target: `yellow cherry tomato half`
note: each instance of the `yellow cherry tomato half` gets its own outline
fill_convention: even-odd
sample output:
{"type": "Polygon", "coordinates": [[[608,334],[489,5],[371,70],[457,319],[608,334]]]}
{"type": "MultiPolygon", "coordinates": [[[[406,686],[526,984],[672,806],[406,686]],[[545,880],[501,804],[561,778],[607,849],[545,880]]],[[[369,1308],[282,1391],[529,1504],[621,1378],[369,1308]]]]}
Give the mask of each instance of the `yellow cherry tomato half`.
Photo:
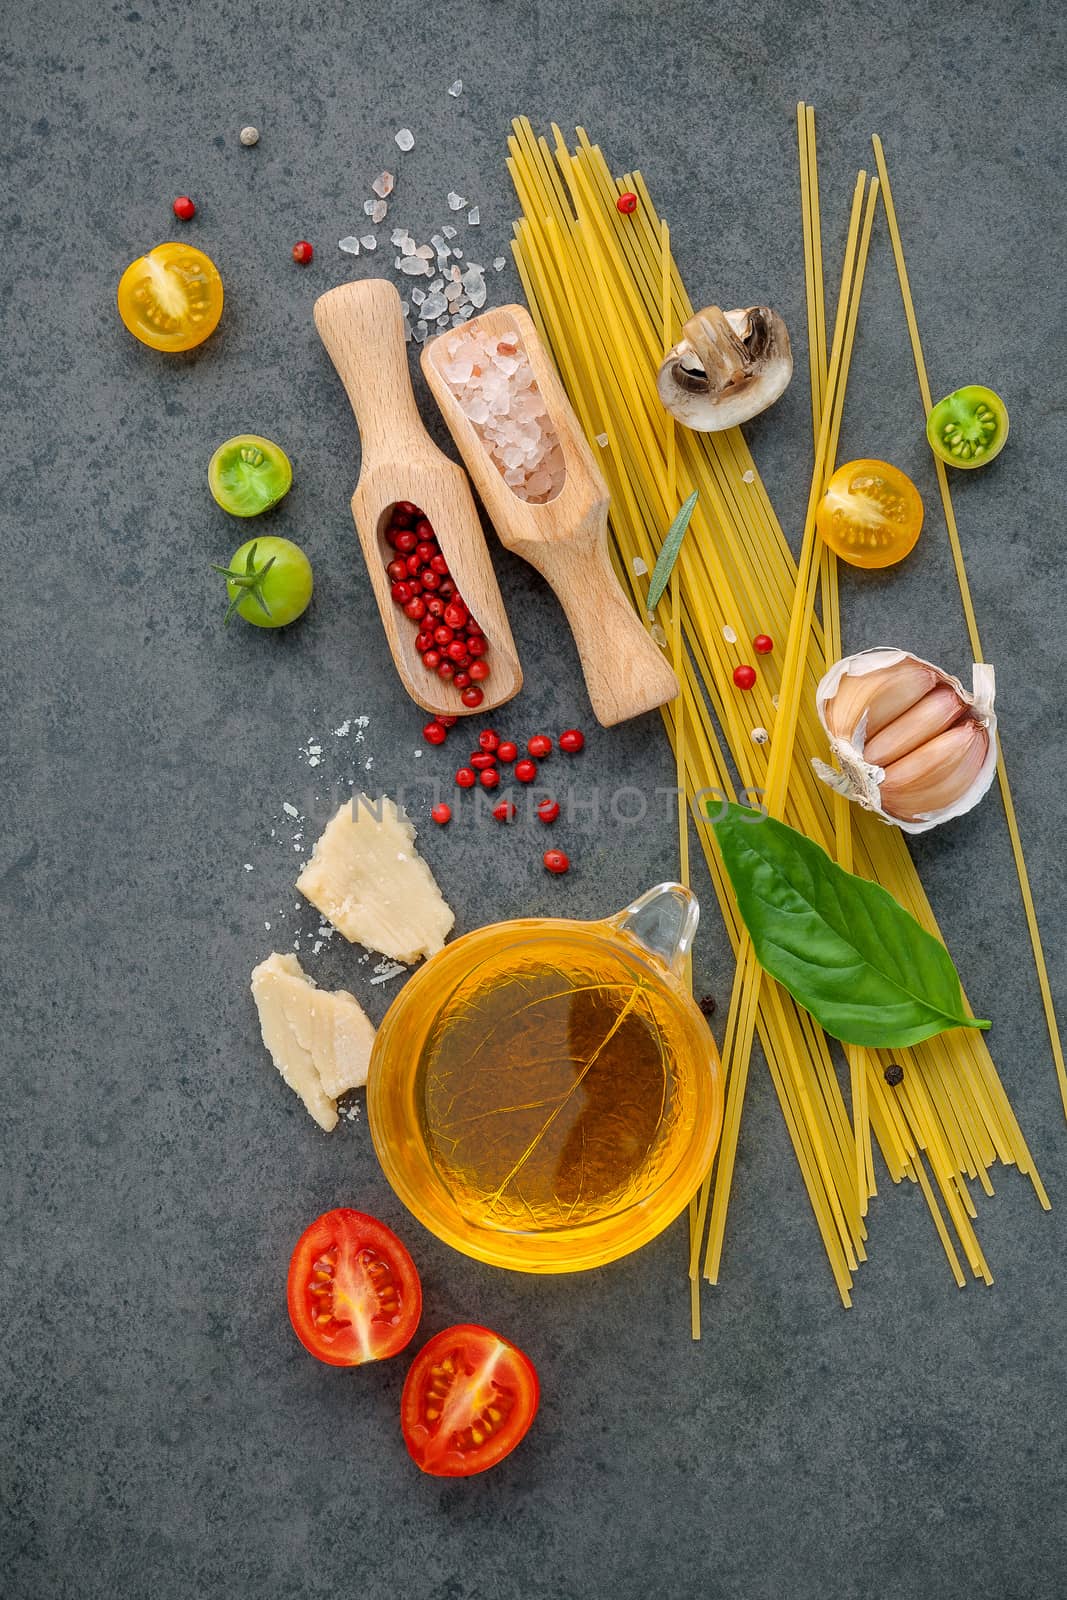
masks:
{"type": "Polygon", "coordinates": [[[216,328],[223,309],[223,281],[214,263],[205,253],[188,244],[170,242],[161,244],[130,264],[123,274],[118,287],[118,310],[127,330],[145,345],[165,353],[189,350],[204,341],[216,328]]]}
{"type": "Polygon", "coordinates": [[[895,466],[883,461],[862,458],[839,467],[830,478],[816,512],[816,528],[823,541],[845,562],[868,570],[896,565],[910,553],[920,534],[924,512],[922,500],[913,482],[895,466]]]}

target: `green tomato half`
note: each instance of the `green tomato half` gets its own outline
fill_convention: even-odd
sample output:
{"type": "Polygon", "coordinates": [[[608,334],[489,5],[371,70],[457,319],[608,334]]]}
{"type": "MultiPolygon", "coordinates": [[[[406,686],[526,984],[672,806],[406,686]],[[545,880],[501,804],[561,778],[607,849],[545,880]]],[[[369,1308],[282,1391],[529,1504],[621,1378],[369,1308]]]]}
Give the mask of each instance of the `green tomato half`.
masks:
{"type": "Polygon", "coordinates": [[[928,442],[935,454],[948,464],[962,469],[973,469],[987,464],[1001,451],[1007,439],[1009,427],[1008,411],[1001,398],[989,388],[979,385],[970,385],[953,392],[934,406],[927,421],[928,442]]]}
{"type": "Polygon", "coordinates": [[[226,579],[230,605],[225,618],[227,624],[235,613],[254,626],[272,629],[284,626],[299,618],[309,605],[313,590],[312,568],[304,552],[294,543],[281,537],[267,536],[246,542],[235,553],[228,567],[215,567],[226,579]]]}
{"type": "Polygon", "coordinates": [[[208,482],[213,497],[224,510],[237,517],[250,517],[264,512],[280,501],[289,490],[293,477],[291,462],[282,448],[267,438],[251,434],[242,434],[224,441],[214,452],[208,465],[208,482]]]}

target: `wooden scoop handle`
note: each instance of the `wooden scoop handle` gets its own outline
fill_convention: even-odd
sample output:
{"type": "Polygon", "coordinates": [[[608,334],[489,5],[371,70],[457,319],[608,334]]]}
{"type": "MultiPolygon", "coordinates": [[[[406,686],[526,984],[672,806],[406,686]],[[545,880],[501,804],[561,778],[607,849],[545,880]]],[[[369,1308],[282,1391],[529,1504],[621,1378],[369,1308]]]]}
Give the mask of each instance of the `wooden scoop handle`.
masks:
{"type": "Polygon", "coordinates": [[[342,381],[356,417],[361,438],[364,470],[390,460],[410,459],[412,455],[440,457],[440,453],[426,434],[415,403],[408,369],[401,302],[396,288],[388,281],[371,279],[347,283],[322,295],[313,306],[316,328],[342,381]]]}
{"type": "Polygon", "coordinates": [[[561,603],[576,642],[593,711],[601,725],[609,727],[663,705],[678,694],[678,685],[670,663],[646,630],[621,588],[608,553],[604,534],[595,540],[577,540],[573,543],[544,543],[520,552],[541,572],[561,603]]]}

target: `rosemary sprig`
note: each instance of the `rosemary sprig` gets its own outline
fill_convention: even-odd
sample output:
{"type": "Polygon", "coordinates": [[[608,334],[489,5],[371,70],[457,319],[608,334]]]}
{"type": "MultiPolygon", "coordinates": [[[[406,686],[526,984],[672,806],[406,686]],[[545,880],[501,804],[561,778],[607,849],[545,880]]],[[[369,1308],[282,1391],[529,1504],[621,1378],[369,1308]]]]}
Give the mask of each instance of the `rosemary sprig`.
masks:
{"type": "Polygon", "coordinates": [[[698,499],[698,492],[694,490],[681,507],[671,524],[666,535],[651,576],[647,598],[647,606],[649,613],[654,610],[666,589],[684,537],[698,499]]]}

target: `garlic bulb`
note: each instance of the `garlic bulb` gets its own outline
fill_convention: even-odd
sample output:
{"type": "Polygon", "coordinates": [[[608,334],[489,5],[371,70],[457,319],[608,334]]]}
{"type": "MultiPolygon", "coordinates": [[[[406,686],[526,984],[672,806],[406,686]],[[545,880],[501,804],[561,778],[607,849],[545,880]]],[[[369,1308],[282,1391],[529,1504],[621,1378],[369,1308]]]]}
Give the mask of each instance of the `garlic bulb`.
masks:
{"type": "Polygon", "coordinates": [[[871,649],[838,661],[821,680],[816,695],[817,709],[838,768],[813,759],[816,774],[831,787],[909,833],[920,833],[973,809],[990,787],[996,766],[995,674],[991,664],[975,664],[972,670],[973,691],[968,694],[960,681],[927,662],[898,649],[871,649]]]}
{"type": "Polygon", "coordinates": [[[660,368],[656,385],[664,407],[686,426],[697,431],[719,431],[747,421],[772,405],[786,389],[792,374],[792,355],[784,320],[771,308],[757,306],[725,312],[714,306],[696,313],[683,327],[683,338],[668,354],[660,368]]]}

